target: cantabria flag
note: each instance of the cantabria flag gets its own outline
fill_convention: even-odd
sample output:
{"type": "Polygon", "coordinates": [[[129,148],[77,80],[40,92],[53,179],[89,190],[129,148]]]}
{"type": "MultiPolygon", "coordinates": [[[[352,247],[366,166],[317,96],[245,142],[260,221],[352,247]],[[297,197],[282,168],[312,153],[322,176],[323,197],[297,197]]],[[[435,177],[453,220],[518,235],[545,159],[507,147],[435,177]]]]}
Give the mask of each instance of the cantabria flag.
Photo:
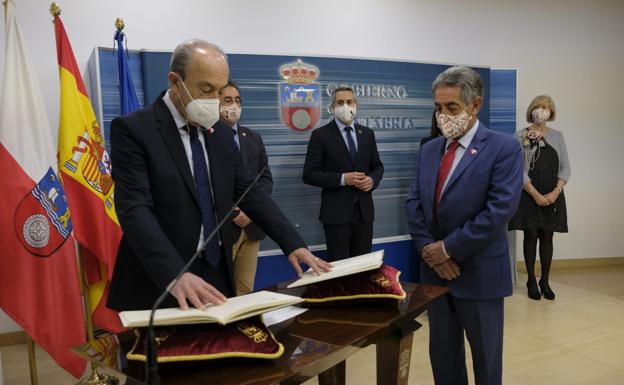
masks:
{"type": "Polygon", "coordinates": [[[4,79],[0,94],[0,190],[2,194],[0,201],[0,307],[49,353],[56,362],[76,377],[81,377],[86,363],[69,349],[86,342],[86,332],[72,230],[72,221],[64,190],[57,173],[55,144],[38,83],[16,18],[14,4],[9,0],[4,3],[6,14],[6,35],[4,79]]]}

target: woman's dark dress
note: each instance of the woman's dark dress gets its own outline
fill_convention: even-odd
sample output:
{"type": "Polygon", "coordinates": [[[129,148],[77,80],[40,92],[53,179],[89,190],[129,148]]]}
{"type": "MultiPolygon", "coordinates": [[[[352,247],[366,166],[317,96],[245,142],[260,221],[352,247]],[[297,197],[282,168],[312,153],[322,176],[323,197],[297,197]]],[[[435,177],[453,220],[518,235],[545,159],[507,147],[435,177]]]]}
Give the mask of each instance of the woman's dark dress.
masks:
{"type": "MultiPolygon", "coordinates": [[[[523,190],[518,210],[508,225],[509,230],[534,230],[541,229],[563,233],[568,233],[566,205],[563,190],[556,201],[552,204],[544,207],[539,207],[532,197],[524,190],[523,190]]],[[[528,172],[532,184],[539,193],[545,195],[552,191],[556,186],[558,180],[559,162],[559,158],[556,150],[544,141],[545,146],[536,148],[535,154],[540,154],[534,164],[533,169],[528,172]]],[[[526,161],[532,161],[528,158],[526,161]]]]}

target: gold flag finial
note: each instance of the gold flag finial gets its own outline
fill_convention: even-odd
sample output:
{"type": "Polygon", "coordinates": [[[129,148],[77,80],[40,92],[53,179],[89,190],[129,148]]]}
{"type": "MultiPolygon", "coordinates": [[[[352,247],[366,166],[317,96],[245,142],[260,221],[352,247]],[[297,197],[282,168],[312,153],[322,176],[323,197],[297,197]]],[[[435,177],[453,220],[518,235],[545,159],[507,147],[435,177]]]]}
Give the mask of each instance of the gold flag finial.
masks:
{"type": "Polygon", "coordinates": [[[115,27],[120,30],[123,30],[125,26],[125,24],[122,18],[117,18],[115,22],[115,27]]]}
{"type": "Polygon", "coordinates": [[[61,13],[61,9],[59,5],[57,3],[53,2],[54,3],[51,3],[49,10],[52,15],[53,16],[55,17],[60,15],[61,13]]]}

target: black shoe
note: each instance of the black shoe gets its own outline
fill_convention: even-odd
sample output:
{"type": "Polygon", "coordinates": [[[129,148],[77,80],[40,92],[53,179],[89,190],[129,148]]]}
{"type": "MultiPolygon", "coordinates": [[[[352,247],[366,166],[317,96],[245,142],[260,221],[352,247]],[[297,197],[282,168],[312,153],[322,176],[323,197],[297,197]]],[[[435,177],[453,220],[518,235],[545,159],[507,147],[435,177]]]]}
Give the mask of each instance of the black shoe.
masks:
{"type": "Polygon", "coordinates": [[[541,298],[540,292],[537,283],[534,279],[529,279],[526,284],[528,291],[528,297],[534,300],[540,300],[541,298]]]}
{"type": "Polygon", "coordinates": [[[541,278],[539,281],[539,285],[541,292],[545,299],[552,300],[556,299],[555,298],[555,294],[549,286],[547,281],[542,281],[541,278]]]}

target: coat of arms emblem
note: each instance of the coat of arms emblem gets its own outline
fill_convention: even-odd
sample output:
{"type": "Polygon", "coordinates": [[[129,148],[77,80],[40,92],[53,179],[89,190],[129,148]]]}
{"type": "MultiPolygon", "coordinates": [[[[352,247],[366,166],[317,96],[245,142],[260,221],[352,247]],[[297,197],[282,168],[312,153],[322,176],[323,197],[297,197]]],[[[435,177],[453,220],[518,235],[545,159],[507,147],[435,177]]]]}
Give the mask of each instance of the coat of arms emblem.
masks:
{"type": "Polygon", "coordinates": [[[285,81],[280,84],[280,96],[281,118],[283,122],[296,132],[304,132],[314,128],[320,117],[321,106],[320,85],[314,82],[319,75],[319,70],[316,66],[305,63],[299,58],[296,62],[285,64],[281,66],[279,70],[280,74],[285,81]]]}
{"type": "Polygon", "coordinates": [[[47,172],[39,182],[23,198],[17,207],[14,216],[15,231],[18,239],[24,248],[34,255],[41,257],[51,256],[57,249],[61,247],[72,231],[72,225],[67,200],[62,185],[55,172],[50,167],[47,172]]]}

